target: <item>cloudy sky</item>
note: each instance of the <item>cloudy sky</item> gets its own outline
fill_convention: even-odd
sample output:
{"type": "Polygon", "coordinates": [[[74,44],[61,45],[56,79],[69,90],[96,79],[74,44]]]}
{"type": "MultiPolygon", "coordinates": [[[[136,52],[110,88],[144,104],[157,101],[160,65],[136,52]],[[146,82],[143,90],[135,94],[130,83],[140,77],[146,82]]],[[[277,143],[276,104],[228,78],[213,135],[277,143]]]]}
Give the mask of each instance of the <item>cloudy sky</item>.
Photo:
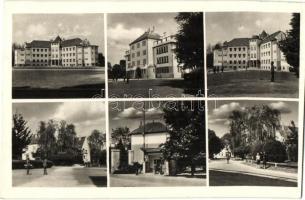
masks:
{"type": "Polygon", "coordinates": [[[113,102],[109,103],[109,123],[110,121],[109,127],[110,133],[111,135],[111,130],[116,128],[119,127],[123,127],[127,126],[130,130],[131,131],[139,127],[140,121],[143,121],[143,109],[144,107],[145,106],[146,114],[145,112],[146,123],[150,122],[153,120],[157,121],[162,122],[164,123],[163,118],[163,113],[162,108],[163,102],[155,101],[157,102],[146,102],[144,106],[143,102],[113,102]]]}
{"type": "Polygon", "coordinates": [[[37,133],[38,127],[40,121],[48,121],[49,119],[53,119],[57,121],[64,120],[68,123],[72,123],[75,125],[77,136],[87,136],[91,134],[92,130],[96,129],[105,132],[106,128],[105,119],[105,108],[104,102],[63,102],[59,103],[55,102],[56,103],[13,103],[13,113],[18,113],[22,114],[25,120],[28,121],[28,125],[32,132],[33,133],[37,133]]]}
{"type": "Polygon", "coordinates": [[[126,14],[107,14],[108,28],[107,36],[108,38],[108,49],[107,53],[108,55],[108,61],[113,65],[117,63],[122,59],[124,59],[124,52],[129,49],[129,43],[130,43],[150,28],[155,27],[155,32],[161,35],[163,35],[166,31],[166,35],[175,34],[178,29],[178,25],[174,19],[177,13],[148,13],[144,14],[136,13],[130,13],[126,14]]]}
{"type": "Polygon", "coordinates": [[[13,42],[21,44],[25,42],[30,42],[33,40],[47,40],[54,39],[58,35],[63,38],[68,39],[78,37],[83,39],[87,38],[91,44],[99,45],[99,52],[104,52],[104,18],[103,14],[15,14],[13,17],[13,42]]]}
{"type": "Polygon", "coordinates": [[[279,110],[281,113],[281,121],[282,125],[290,125],[291,120],[293,120],[297,127],[298,121],[298,106],[297,102],[270,101],[208,101],[208,119],[209,117],[208,123],[209,129],[214,130],[216,134],[220,137],[229,132],[229,122],[228,118],[230,114],[233,110],[238,110],[240,111],[245,110],[245,107],[253,106],[258,104],[263,105],[263,104],[268,105],[272,108],[279,110]]]}
{"type": "Polygon", "coordinates": [[[224,13],[215,13],[206,13],[206,30],[207,44],[211,44],[214,45],[218,42],[230,41],[234,38],[241,37],[250,37],[253,35],[261,33],[264,29],[269,35],[279,30],[285,32],[290,29],[290,25],[291,13],[258,13],[260,12],[252,13],[246,12],[224,13]]]}

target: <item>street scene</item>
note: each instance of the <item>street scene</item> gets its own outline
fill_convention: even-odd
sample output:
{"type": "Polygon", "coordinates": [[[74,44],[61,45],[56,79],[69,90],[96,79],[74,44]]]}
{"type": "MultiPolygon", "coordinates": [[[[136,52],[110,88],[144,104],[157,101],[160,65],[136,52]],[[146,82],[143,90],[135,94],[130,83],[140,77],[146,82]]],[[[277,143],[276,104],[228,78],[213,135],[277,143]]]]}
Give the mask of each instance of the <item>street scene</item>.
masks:
{"type": "Polygon", "coordinates": [[[207,62],[208,96],[213,97],[270,97],[293,98],[298,98],[299,84],[299,54],[300,38],[299,34],[300,26],[300,15],[297,13],[274,13],[238,12],[218,13],[206,13],[206,27],[207,47],[206,52],[207,62]]]}
{"type": "Polygon", "coordinates": [[[197,96],[202,97],[204,93],[203,42],[203,13],[197,13],[145,13],[111,14],[107,15],[108,25],[107,33],[108,39],[107,49],[108,63],[109,98],[145,98],[197,96]]]}
{"type": "Polygon", "coordinates": [[[105,106],[103,102],[54,102],[50,103],[13,103],[12,151],[12,178],[13,186],[18,187],[107,187],[106,147],[105,120],[105,106]]]}
{"type": "Polygon", "coordinates": [[[198,101],[173,101],[167,102],[149,101],[141,102],[132,101],[128,102],[110,102],[109,106],[110,124],[110,161],[110,187],[141,187],[184,186],[206,186],[206,181],[205,127],[204,118],[205,120],[204,102],[198,101]]]}
{"type": "Polygon", "coordinates": [[[105,70],[103,26],[104,22],[104,14],[88,14],[84,15],[76,14],[17,14],[13,16],[13,32],[12,55],[12,97],[15,99],[36,99],[73,98],[103,98],[105,87],[105,70]]]}
{"type": "Polygon", "coordinates": [[[208,137],[209,147],[209,182],[211,186],[274,186],[297,187],[298,167],[298,102],[269,101],[255,101],[251,100],[237,101],[208,101],[209,115],[209,119],[208,123],[209,129],[208,137]]]}

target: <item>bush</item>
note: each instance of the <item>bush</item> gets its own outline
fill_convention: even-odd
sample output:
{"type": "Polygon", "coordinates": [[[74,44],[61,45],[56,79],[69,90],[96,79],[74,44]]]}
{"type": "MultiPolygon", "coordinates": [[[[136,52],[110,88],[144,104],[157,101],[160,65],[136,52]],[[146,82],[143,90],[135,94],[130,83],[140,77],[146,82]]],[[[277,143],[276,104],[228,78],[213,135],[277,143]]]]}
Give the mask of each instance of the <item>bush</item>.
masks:
{"type": "MultiPolygon", "coordinates": [[[[12,169],[25,169],[26,160],[13,160],[12,163],[12,169]]],[[[43,160],[30,160],[30,164],[32,165],[32,168],[43,168],[43,160]]],[[[47,163],[47,168],[51,168],[53,166],[53,162],[48,160],[47,163]]]]}
{"type": "Polygon", "coordinates": [[[253,144],[250,149],[251,154],[253,159],[255,160],[255,155],[256,157],[257,153],[259,153],[263,152],[263,148],[264,146],[262,142],[257,142],[253,144]]]}
{"type": "Polygon", "coordinates": [[[283,162],[287,159],[285,147],[281,142],[273,140],[271,140],[266,142],[265,147],[264,149],[267,154],[267,157],[268,161],[277,162],[283,162]]]}
{"type": "Polygon", "coordinates": [[[66,166],[70,166],[74,164],[82,164],[82,158],[81,154],[79,155],[75,155],[68,153],[57,153],[59,154],[53,155],[50,158],[50,159],[55,165],[66,166]]]}
{"type": "Polygon", "coordinates": [[[241,146],[236,148],[235,147],[233,154],[234,152],[234,156],[236,156],[242,159],[245,159],[246,155],[250,153],[250,146],[241,146]]]}

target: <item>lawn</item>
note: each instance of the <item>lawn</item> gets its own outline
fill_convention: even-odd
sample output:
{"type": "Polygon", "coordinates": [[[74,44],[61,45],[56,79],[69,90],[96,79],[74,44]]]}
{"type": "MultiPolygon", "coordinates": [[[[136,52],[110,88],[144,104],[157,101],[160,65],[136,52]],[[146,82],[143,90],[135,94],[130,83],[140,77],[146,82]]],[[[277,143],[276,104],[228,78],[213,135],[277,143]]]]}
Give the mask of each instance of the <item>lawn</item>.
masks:
{"type": "Polygon", "coordinates": [[[213,97],[268,97],[291,98],[298,98],[298,87],[299,80],[293,73],[287,72],[275,72],[275,82],[270,82],[270,72],[266,71],[259,71],[253,70],[251,71],[240,71],[228,72],[213,74],[208,74],[208,96],[213,97]]]}
{"type": "Polygon", "coordinates": [[[297,182],[293,182],[282,180],[276,179],[257,176],[250,175],[238,173],[227,172],[223,172],[210,170],[209,173],[209,184],[212,186],[278,186],[293,187],[297,187],[297,182]]]}
{"type": "Polygon", "coordinates": [[[196,96],[197,94],[204,94],[204,87],[196,87],[190,82],[188,82],[182,79],[161,79],[145,80],[130,80],[128,84],[122,81],[114,82],[113,81],[108,83],[109,91],[109,97],[116,98],[123,98],[121,97],[130,98],[139,98],[172,97],[185,97],[183,96],[189,97],[196,96]],[[202,92],[200,93],[199,90],[202,92]]]}

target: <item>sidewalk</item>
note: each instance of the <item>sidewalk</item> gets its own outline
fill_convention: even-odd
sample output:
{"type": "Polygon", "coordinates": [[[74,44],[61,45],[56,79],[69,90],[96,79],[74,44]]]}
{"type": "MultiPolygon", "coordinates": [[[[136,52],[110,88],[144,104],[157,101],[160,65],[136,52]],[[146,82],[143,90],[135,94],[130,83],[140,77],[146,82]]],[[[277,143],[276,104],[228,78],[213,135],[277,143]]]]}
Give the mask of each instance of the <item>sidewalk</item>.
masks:
{"type": "Polygon", "coordinates": [[[244,174],[256,176],[269,178],[283,180],[287,181],[296,182],[298,177],[297,173],[289,173],[287,172],[270,170],[266,169],[257,168],[241,163],[244,161],[238,161],[230,160],[229,164],[226,163],[226,160],[211,160],[213,161],[209,161],[209,169],[217,171],[228,172],[244,174]]]}

